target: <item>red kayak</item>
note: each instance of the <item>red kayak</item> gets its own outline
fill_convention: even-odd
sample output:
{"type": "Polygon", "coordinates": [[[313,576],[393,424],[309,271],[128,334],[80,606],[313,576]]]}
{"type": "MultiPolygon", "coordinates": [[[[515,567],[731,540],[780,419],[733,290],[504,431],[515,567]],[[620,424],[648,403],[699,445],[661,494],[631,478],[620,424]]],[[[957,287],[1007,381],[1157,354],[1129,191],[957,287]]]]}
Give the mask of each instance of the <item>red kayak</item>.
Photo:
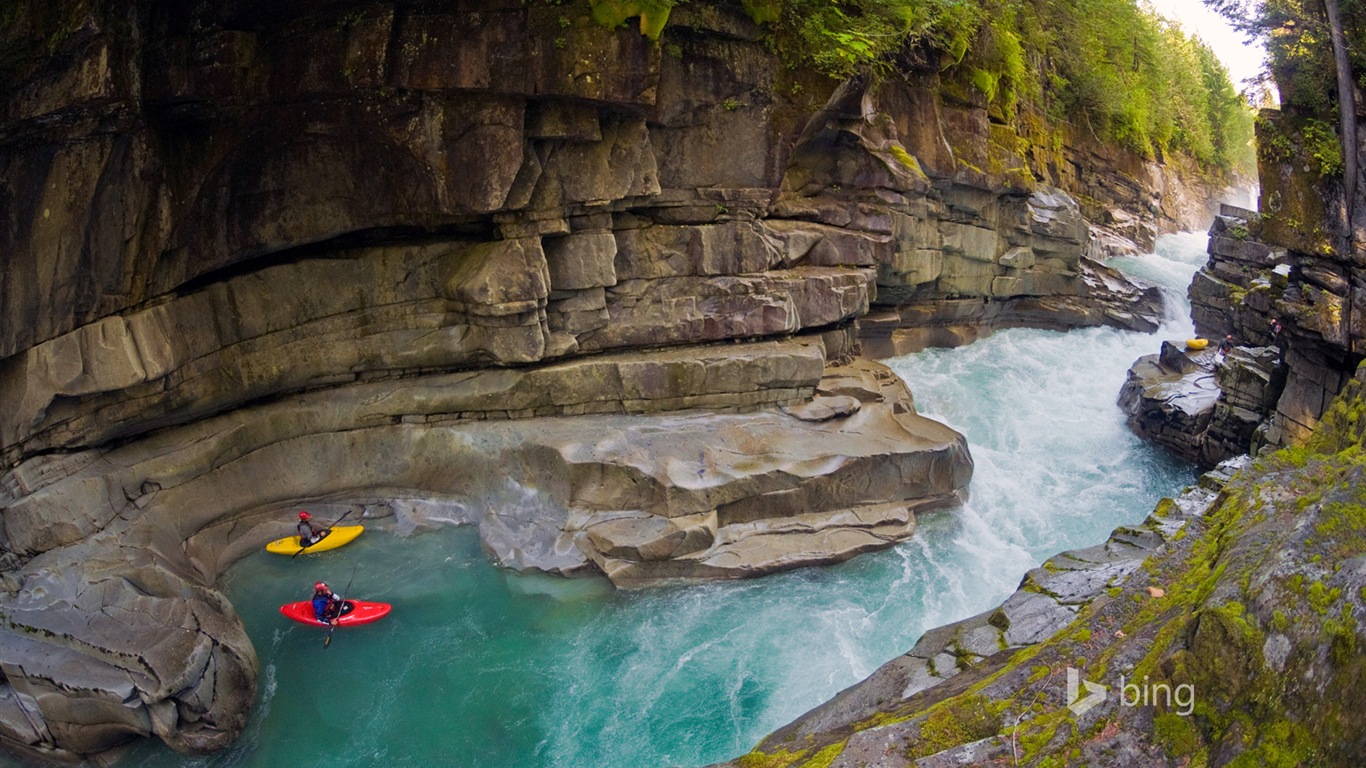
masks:
{"type": "MultiPolygon", "coordinates": [[[[377,621],[390,613],[391,605],[386,603],[345,600],[354,606],[352,610],[343,614],[337,622],[340,627],[368,624],[377,621]]],[[[282,605],[279,610],[286,617],[304,624],[322,627],[330,625],[316,620],[311,600],[282,605]]]]}

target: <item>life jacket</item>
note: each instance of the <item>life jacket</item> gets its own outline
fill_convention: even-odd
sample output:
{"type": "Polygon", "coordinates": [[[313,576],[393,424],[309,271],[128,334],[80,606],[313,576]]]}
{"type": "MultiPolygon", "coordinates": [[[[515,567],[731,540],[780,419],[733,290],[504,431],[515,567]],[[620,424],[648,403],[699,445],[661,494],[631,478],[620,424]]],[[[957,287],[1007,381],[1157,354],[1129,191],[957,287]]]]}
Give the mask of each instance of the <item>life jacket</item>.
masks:
{"type": "Polygon", "coordinates": [[[300,521],[296,527],[301,545],[308,545],[315,542],[320,538],[309,523],[305,521],[300,521]]]}
{"type": "Polygon", "coordinates": [[[331,596],[322,594],[315,594],[312,600],[312,605],[315,619],[321,622],[326,622],[330,619],[327,615],[329,606],[332,600],[331,596]]]}

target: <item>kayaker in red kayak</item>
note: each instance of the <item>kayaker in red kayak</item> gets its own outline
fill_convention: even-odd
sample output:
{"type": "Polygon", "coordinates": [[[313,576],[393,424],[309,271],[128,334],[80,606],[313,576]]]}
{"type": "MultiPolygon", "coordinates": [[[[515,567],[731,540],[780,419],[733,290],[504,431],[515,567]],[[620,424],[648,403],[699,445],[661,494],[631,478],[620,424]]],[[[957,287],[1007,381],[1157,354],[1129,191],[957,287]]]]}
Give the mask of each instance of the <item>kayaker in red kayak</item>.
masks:
{"type": "Polygon", "coordinates": [[[315,619],[322,623],[336,625],[339,617],[350,613],[354,608],[354,603],[350,601],[345,601],[334,593],[324,581],[315,582],[312,603],[315,619]]]}
{"type": "Polygon", "coordinates": [[[330,528],[315,528],[311,521],[311,515],[306,511],[299,511],[299,521],[296,528],[300,540],[299,545],[305,548],[314,545],[330,533],[330,528]]]}

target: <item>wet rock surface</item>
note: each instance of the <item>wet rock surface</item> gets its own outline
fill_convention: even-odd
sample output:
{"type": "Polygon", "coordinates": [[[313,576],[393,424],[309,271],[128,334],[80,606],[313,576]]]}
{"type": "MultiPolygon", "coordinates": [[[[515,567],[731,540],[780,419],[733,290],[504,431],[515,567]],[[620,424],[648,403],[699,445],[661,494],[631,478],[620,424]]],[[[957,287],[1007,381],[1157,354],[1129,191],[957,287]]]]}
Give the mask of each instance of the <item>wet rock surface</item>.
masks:
{"type": "Polygon", "coordinates": [[[1351,650],[1364,641],[1361,618],[1366,615],[1366,569],[1359,567],[1366,545],[1344,500],[1359,490],[1365,378],[1348,383],[1307,443],[1295,449],[1225,462],[1176,499],[1164,500],[1141,527],[1118,530],[1103,547],[1060,555],[1031,574],[1008,603],[1042,605],[1041,596],[1079,601],[1074,621],[1062,622],[1037,644],[973,658],[991,613],[925,633],[915,650],[769,737],[750,754],[726,765],[745,765],[764,760],[820,759],[830,766],[939,766],[981,762],[1029,765],[1094,765],[1116,760],[1131,764],[1183,767],[1202,754],[1225,764],[1289,761],[1352,766],[1362,753],[1359,658],[1351,650]],[[957,674],[925,684],[927,668],[937,671],[958,660],[957,674]]]}
{"type": "MultiPolygon", "coordinates": [[[[908,759],[906,747],[923,724],[911,719],[902,724],[878,726],[879,719],[902,718],[904,706],[923,709],[933,702],[962,693],[964,686],[954,683],[964,672],[975,681],[1001,668],[1002,660],[1017,650],[1043,643],[1074,623],[1085,607],[1110,601],[1110,593],[1129,584],[1146,559],[1163,552],[1188,522],[1204,514],[1216,498],[1216,491],[1196,486],[1139,527],[1117,529],[1105,543],[1089,548],[1059,553],[1025,575],[1019,588],[998,607],[969,618],[927,631],[909,652],[888,662],[865,679],[767,737],[755,750],[764,753],[802,748],[814,753],[824,745],[846,741],[838,765],[855,765],[875,754],[881,766],[920,765],[908,759]]],[[[1248,462],[1246,458],[1221,466],[1220,471],[1207,476],[1215,488],[1248,462]]],[[[945,760],[959,759],[961,752],[940,756],[945,760]]],[[[999,754],[999,740],[986,752],[999,754]]]]}
{"type": "Polygon", "coordinates": [[[1210,350],[1184,351],[1184,344],[1164,341],[1162,354],[1142,357],[1131,367],[1119,397],[1119,406],[1129,414],[1129,424],[1136,432],[1168,448],[1178,455],[1196,461],[1203,460],[1205,434],[1220,395],[1215,374],[1214,352],[1210,350]]]}
{"type": "Polygon", "coordinates": [[[560,394],[559,409],[585,407],[571,386],[518,388],[516,380],[494,381],[483,396],[444,377],[408,380],[400,389],[383,382],[243,408],[74,461],[33,458],[5,475],[6,511],[15,548],[0,605],[8,620],[0,638],[12,717],[0,721],[14,744],[51,757],[100,752],[136,735],[157,735],[178,748],[196,752],[222,747],[240,730],[253,694],[255,656],[232,607],[209,586],[233,560],[292,530],[294,501],[303,500],[322,517],[355,508],[421,521],[474,524],[494,560],[509,568],[571,574],[598,569],[622,587],[756,575],[847,558],[891,545],[913,533],[916,511],[957,504],[972,472],[962,436],[915,413],[903,384],[886,368],[866,360],[825,372],[819,344],[769,342],[708,357],[705,349],[590,362],[642,390],[634,403],[588,401],[598,415],[508,418],[505,410],[454,420],[446,414],[495,403],[508,409],[519,392],[560,394]],[[709,365],[739,364],[744,371],[777,370],[798,393],[828,387],[845,394],[817,397],[850,405],[822,420],[804,420],[751,400],[752,392],[719,393],[721,400],[737,398],[751,413],[690,411],[638,412],[682,377],[671,366],[705,375],[709,365]],[[79,525],[70,525],[70,509],[93,510],[79,525]]]}
{"type": "Polygon", "coordinates": [[[1,631],[0,743],[46,757],[74,760],[149,734],[187,752],[216,749],[236,738],[253,695],[255,657],[231,609],[211,587],[227,563],[290,531],[285,519],[297,505],[476,524],[498,563],[565,573],[599,568],[623,586],[750,575],[843,559],[911,535],[915,511],[956,502],[972,468],[960,436],[915,414],[908,393],[885,369],[857,360],[861,317],[876,354],[1012,325],[1147,327],[1159,313],[1151,295],[1089,261],[1098,227],[1134,239],[1204,219],[1176,170],[1076,135],[1047,159],[1000,152],[984,107],[942,101],[934,70],[869,85],[789,72],[740,11],[679,6],[664,46],[629,28],[603,29],[583,9],[519,3],[230,3],[220,6],[102,1],[14,8],[0,92],[0,328],[0,608],[14,621],[1,631]]]}
{"type": "Polygon", "coordinates": [[[1137,433],[1202,466],[1211,467],[1228,458],[1283,442],[1279,402],[1289,408],[1301,398],[1295,391],[1285,395],[1287,370],[1284,349],[1288,342],[1274,333],[1272,305],[1285,287],[1284,253],[1253,239],[1248,227],[1257,215],[1227,205],[1210,230],[1209,262],[1197,273],[1189,289],[1195,327],[1209,342],[1203,350],[1189,350],[1183,342],[1165,341],[1160,354],[1141,357],[1130,370],[1119,397],[1119,405],[1127,413],[1129,426],[1137,433]],[[1229,339],[1230,350],[1220,353],[1221,340],[1229,339]]]}

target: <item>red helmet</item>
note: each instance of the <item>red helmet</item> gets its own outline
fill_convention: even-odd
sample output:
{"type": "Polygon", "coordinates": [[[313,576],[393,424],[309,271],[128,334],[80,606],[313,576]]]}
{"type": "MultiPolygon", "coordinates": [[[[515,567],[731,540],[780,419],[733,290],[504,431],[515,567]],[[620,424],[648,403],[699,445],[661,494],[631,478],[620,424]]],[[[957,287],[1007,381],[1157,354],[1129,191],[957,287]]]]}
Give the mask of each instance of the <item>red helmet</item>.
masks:
{"type": "Polygon", "coordinates": [[[320,581],[315,583],[314,588],[315,592],[321,592],[329,590],[328,585],[324,582],[320,581]]]}
{"type": "Polygon", "coordinates": [[[307,520],[311,519],[311,515],[306,511],[300,511],[298,517],[302,520],[307,520]]]}

